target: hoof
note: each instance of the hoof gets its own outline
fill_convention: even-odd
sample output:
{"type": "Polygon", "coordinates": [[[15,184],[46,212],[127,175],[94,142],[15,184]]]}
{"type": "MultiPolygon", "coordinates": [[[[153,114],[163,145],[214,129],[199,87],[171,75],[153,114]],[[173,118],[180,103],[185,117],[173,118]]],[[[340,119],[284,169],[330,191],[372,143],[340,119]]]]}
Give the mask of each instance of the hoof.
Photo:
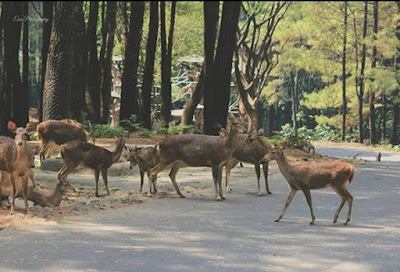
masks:
{"type": "Polygon", "coordinates": [[[179,196],[182,198],[186,198],[186,196],[182,195],[179,196]]]}
{"type": "Polygon", "coordinates": [[[279,219],[276,219],[275,222],[279,222],[279,219]]]}
{"type": "Polygon", "coordinates": [[[313,225],[314,225],[314,222],[311,222],[308,224],[313,225]]]}
{"type": "Polygon", "coordinates": [[[267,191],[268,194],[273,194],[269,191],[267,191]]]}

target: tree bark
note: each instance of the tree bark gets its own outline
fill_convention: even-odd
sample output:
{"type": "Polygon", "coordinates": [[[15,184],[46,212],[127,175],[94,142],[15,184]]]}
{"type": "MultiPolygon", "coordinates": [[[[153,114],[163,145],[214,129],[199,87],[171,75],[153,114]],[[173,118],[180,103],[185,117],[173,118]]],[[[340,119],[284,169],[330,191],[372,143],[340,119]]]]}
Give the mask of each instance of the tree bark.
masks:
{"type": "MultiPolygon", "coordinates": [[[[4,78],[3,69],[4,65],[0,65],[0,78],[1,76],[0,85],[0,134],[3,134],[3,130],[5,127],[5,110],[4,112],[5,106],[5,101],[3,100],[4,96],[4,90],[3,86],[4,82],[4,78]]],[[[5,8],[7,8],[7,4],[1,1],[0,27],[0,63],[4,64],[3,63],[4,58],[3,49],[3,35],[4,23],[5,15],[4,17],[5,12],[5,8]]]]}
{"type": "Polygon", "coordinates": [[[205,56],[204,65],[204,133],[208,135],[217,135],[217,122],[215,114],[216,108],[216,103],[214,94],[215,90],[215,79],[214,54],[218,21],[219,7],[219,1],[205,1],[203,5],[204,5],[204,52],[205,56]]]}
{"type": "MultiPolygon", "coordinates": [[[[393,145],[397,145],[400,143],[398,133],[399,122],[400,106],[398,99],[394,99],[393,106],[393,111],[392,128],[390,138],[390,143],[393,145]]],[[[400,69],[400,46],[397,46],[397,52],[394,63],[394,70],[399,69],[400,69]]],[[[396,30],[395,34],[398,41],[400,41],[400,19],[397,19],[396,30]]],[[[393,97],[398,98],[400,91],[400,87],[399,87],[395,90],[393,97]]],[[[400,14],[400,1],[396,1],[398,10],[398,17],[400,14]]],[[[398,79],[397,81],[399,86],[400,86],[400,83],[398,79]]]]}
{"type": "Polygon", "coordinates": [[[347,36],[347,30],[348,26],[347,21],[348,16],[347,5],[347,1],[344,1],[344,6],[343,10],[344,18],[344,28],[343,41],[342,62],[342,104],[343,102],[342,109],[342,122],[341,137],[341,141],[345,141],[346,127],[347,102],[346,91],[346,58],[347,36]]]}
{"type": "Polygon", "coordinates": [[[185,104],[182,117],[182,124],[188,125],[192,125],[193,123],[193,116],[195,113],[198,104],[200,103],[204,96],[204,66],[203,64],[202,70],[199,77],[195,88],[193,92],[188,100],[185,104]]]}
{"type": "MultiPolygon", "coordinates": [[[[29,120],[29,42],[29,33],[28,20],[24,20],[22,26],[22,86],[20,94],[15,94],[13,104],[14,115],[15,121],[17,125],[23,126],[27,124],[29,120]]],[[[29,14],[29,4],[26,0],[22,2],[23,16],[28,18],[29,14]]]]}
{"type": "Polygon", "coordinates": [[[73,62],[73,32],[74,22],[76,18],[76,2],[57,2],[55,8],[54,22],[51,37],[45,77],[43,100],[43,120],[68,118],[71,81],[72,68],[73,62]]]}
{"type": "MultiPolygon", "coordinates": [[[[375,118],[376,120],[375,113],[375,92],[370,86],[369,91],[369,119],[370,139],[370,143],[372,144],[377,144],[375,118]]],[[[378,26],[378,1],[374,1],[373,13],[374,19],[373,31],[374,33],[374,40],[378,39],[377,38],[378,26]]],[[[374,44],[372,48],[372,58],[371,67],[373,71],[376,68],[377,58],[377,48],[375,44],[374,44]]]]}
{"type": "Polygon", "coordinates": [[[138,90],[137,86],[138,82],[138,76],[139,54],[142,37],[143,18],[145,5],[144,1],[133,1],[131,4],[131,10],[129,31],[127,35],[127,45],[125,51],[125,63],[122,75],[121,98],[120,120],[129,119],[132,114],[134,114],[138,117],[140,113],[138,98],[138,90]]]}
{"type": "Polygon", "coordinates": [[[157,43],[158,27],[158,1],[150,1],[150,12],[149,31],[146,48],[146,58],[143,78],[142,93],[142,100],[143,104],[142,114],[143,126],[148,129],[151,129],[151,96],[153,87],[154,69],[155,56],[157,43]]]}
{"type": "Polygon", "coordinates": [[[297,119],[298,105],[297,107],[298,101],[298,93],[297,95],[298,89],[298,70],[297,67],[294,75],[292,70],[291,72],[290,70],[290,75],[292,86],[292,115],[293,129],[294,135],[297,139],[298,135],[298,124],[297,119]]]}
{"type": "Polygon", "coordinates": [[[165,1],[160,1],[161,23],[161,121],[164,126],[168,127],[170,119],[171,113],[171,72],[172,48],[173,36],[175,20],[175,16],[176,2],[174,1],[171,2],[170,27],[168,37],[166,31],[165,8],[165,1]]]}
{"type": "Polygon", "coordinates": [[[366,46],[365,41],[367,34],[368,20],[368,5],[367,1],[364,1],[364,15],[363,36],[362,50],[361,63],[361,67],[360,76],[359,87],[360,91],[358,95],[358,99],[359,129],[359,143],[363,143],[364,138],[363,129],[363,101],[365,86],[365,73],[366,51],[366,46]]]}
{"type": "Polygon", "coordinates": [[[42,50],[41,79],[41,86],[39,92],[39,121],[42,122],[43,120],[43,93],[45,78],[47,62],[48,55],[51,35],[53,19],[53,13],[54,1],[43,1],[43,16],[45,20],[43,22],[42,45],[42,50]]]}

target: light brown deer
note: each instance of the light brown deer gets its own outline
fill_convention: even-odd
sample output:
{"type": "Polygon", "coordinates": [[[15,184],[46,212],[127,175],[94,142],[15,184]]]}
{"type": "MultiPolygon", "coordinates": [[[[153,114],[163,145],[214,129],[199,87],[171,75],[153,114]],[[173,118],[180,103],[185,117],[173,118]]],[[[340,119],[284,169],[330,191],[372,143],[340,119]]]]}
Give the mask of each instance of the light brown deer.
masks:
{"type": "Polygon", "coordinates": [[[42,207],[49,207],[51,208],[58,207],[60,204],[63,196],[71,192],[75,192],[75,191],[74,187],[70,185],[70,183],[65,180],[60,180],[62,181],[58,181],[53,191],[53,192],[36,188],[29,194],[28,199],[34,203],[34,205],[39,205],[42,207]]]}
{"type": "MultiPolygon", "coordinates": [[[[150,183],[150,173],[151,169],[155,167],[160,161],[159,155],[159,151],[157,150],[157,146],[153,147],[152,146],[146,147],[140,147],[136,147],[129,149],[129,153],[130,169],[133,169],[137,164],[140,172],[141,181],[140,186],[140,192],[142,192],[144,181],[144,175],[146,171],[148,178],[150,183]]],[[[157,190],[157,176],[153,181],[153,190],[156,194],[157,190]]]]}
{"type": "Polygon", "coordinates": [[[58,173],[58,180],[66,180],[68,175],[79,165],[81,165],[93,169],[95,172],[96,191],[95,192],[97,198],[99,196],[98,189],[99,174],[101,173],[107,191],[107,195],[111,195],[108,188],[107,172],[109,167],[119,159],[125,144],[125,138],[119,138],[116,143],[116,149],[112,152],[102,147],[96,146],[92,144],[80,141],[71,141],[60,146],[61,156],[64,164],[58,173]]]}
{"type": "Polygon", "coordinates": [[[272,148],[270,152],[265,156],[265,160],[276,160],[281,172],[289,184],[290,191],[283,209],[276,221],[277,222],[281,219],[292,200],[298,190],[302,190],[305,196],[311,212],[311,220],[310,224],[314,224],[315,218],[312,206],[311,189],[318,189],[325,188],[329,186],[342,198],[342,201],[334,216],[333,223],[336,223],[340,212],[347,200],[348,203],[348,212],[346,222],[343,224],[347,225],[350,220],[351,216],[352,205],[353,199],[352,195],[348,192],[347,187],[354,177],[355,169],[352,164],[342,161],[329,161],[295,165],[290,164],[283,151],[283,147],[277,146],[272,148]]]}
{"type": "Polygon", "coordinates": [[[260,164],[262,164],[267,194],[271,194],[268,183],[268,161],[263,161],[263,157],[272,149],[272,145],[266,141],[263,137],[263,131],[261,128],[258,132],[256,131],[251,132],[247,135],[240,134],[238,138],[238,145],[236,150],[233,154],[231,158],[228,162],[226,166],[226,188],[227,192],[232,191],[229,185],[230,171],[240,162],[244,162],[254,164],[257,177],[257,194],[262,196],[260,185],[260,164]]]}
{"type": "MultiPolygon", "coordinates": [[[[169,175],[178,195],[183,196],[176,182],[176,175],[180,167],[184,165],[191,167],[211,167],[215,189],[215,197],[219,200],[224,200],[221,181],[222,177],[222,169],[227,163],[236,149],[238,136],[239,132],[237,128],[239,124],[235,118],[230,125],[232,126],[228,138],[223,138],[218,136],[200,135],[193,134],[175,135],[166,138],[159,143],[160,163],[151,170],[150,179],[153,181],[159,172],[172,165],[172,168],[169,175]]],[[[148,182],[147,195],[150,196],[150,182],[148,182]]]]}
{"type": "Polygon", "coordinates": [[[41,161],[51,156],[52,144],[60,145],[71,141],[78,140],[85,142],[87,142],[88,138],[86,131],[80,127],[74,124],[69,123],[68,121],[49,120],[41,123],[37,126],[37,131],[39,140],[41,140],[41,145],[39,151],[40,159],[41,161]]]}
{"type": "MultiPolygon", "coordinates": [[[[21,181],[22,187],[22,193],[25,203],[25,213],[29,213],[29,206],[27,201],[28,179],[30,169],[32,165],[26,142],[28,134],[33,128],[33,122],[28,123],[25,128],[17,127],[12,121],[8,121],[8,129],[15,134],[15,140],[7,137],[0,137],[0,170],[8,172],[10,174],[10,178],[12,189],[12,202],[10,212],[10,214],[13,214],[15,210],[16,184],[18,177],[21,181]]],[[[0,196],[1,194],[1,185],[0,187],[0,196]]],[[[0,208],[2,207],[2,203],[0,203],[0,208]]]]}

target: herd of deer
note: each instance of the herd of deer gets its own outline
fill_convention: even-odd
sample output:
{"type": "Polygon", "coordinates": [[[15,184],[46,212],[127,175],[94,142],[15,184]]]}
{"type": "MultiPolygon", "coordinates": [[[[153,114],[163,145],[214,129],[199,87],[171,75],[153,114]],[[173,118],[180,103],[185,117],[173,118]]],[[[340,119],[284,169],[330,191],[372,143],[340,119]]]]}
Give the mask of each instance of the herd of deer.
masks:
{"type": "MultiPolygon", "coordinates": [[[[346,202],[348,203],[348,212],[345,224],[350,221],[353,196],[347,191],[347,185],[353,180],[355,168],[352,164],[341,161],[328,161],[311,163],[295,164],[289,163],[282,146],[273,146],[264,139],[261,131],[244,134],[239,132],[241,127],[240,119],[230,118],[230,122],[225,132],[218,136],[214,136],[191,134],[168,136],[153,147],[129,148],[130,169],[139,165],[141,179],[140,192],[143,188],[144,172],[149,178],[146,192],[149,197],[152,192],[157,192],[157,174],[168,167],[171,169],[169,175],[177,193],[180,197],[184,197],[177,184],[176,177],[179,168],[184,166],[193,167],[211,167],[215,190],[215,197],[219,200],[224,200],[222,185],[222,170],[226,165],[226,191],[231,191],[229,184],[230,172],[239,162],[246,162],[254,165],[257,176],[257,193],[261,196],[260,181],[260,166],[262,164],[267,193],[271,194],[268,184],[268,164],[272,159],[276,161],[281,172],[288,182],[290,191],[283,209],[276,222],[281,219],[297,191],[301,190],[305,196],[311,212],[311,225],[315,221],[310,190],[323,188],[330,186],[343,199],[334,216],[333,222],[336,223],[340,212],[346,202]]],[[[29,122],[25,128],[18,127],[12,122],[8,122],[8,129],[15,134],[15,140],[5,136],[0,136],[0,195],[11,196],[12,200],[10,214],[14,213],[14,204],[16,196],[23,196],[25,204],[25,213],[29,212],[28,200],[32,200],[35,205],[54,207],[59,206],[63,195],[74,190],[67,180],[68,175],[79,165],[90,168],[94,170],[96,187],[95,194],[99,197],[98,186],[99,176],[101,172],[108,196],[110,193],[108,187],[107,172],[111,165],[119,159],[125,147],[125,139],[121,137],[117,140],[115,150],[111,151],[88,142],[88,136],[85,130],[79,124],[65,120],[50,120],[40,123],[37,127],[38,138],[42,141],[38,152],[41,162],[51,155],[50,149],[53,144],[59,145],[63,166],[58,173],[58,181],[53,192],[38,189],[35,186],[32,168],[34,164],[34,156],[27,147],[27,136],[33,129],[33,123],[29,122]]],[[[0,209],[3,203],[0,198],[0,209]]]]}

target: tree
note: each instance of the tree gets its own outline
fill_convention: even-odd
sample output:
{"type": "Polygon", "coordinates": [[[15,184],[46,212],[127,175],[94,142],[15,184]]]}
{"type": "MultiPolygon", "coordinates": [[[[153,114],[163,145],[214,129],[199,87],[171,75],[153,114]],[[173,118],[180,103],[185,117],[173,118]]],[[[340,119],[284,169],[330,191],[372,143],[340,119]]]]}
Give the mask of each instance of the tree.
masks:
{"type": "MultiPolygon", "coordinates": [[[[22,84],[21,93],[14,96],[19,98],[14,100],[14,104],[13,109],[14,113],[14,117],[17,123],[21,125],[27,124],[29,120],[29,33],[28,20],[24,20],[22,27],[22,84]]],[[[24,1],[22,2],[23,8],[23,16],[29,17],[29,2],[24,1]]]]}
{"type": "MultiPolygon", "coordinates": [[[[393,145],[397,145],[400,143],[398,133],[400,109],[400,99],[399,101],[400,85],[399,79],[397,76],[398,85],[395,91],[394,92],[393,111],[392,128],[390,138],[390,143],[393,145]]],[[[400,13],[400,1],[397,1],[397,12],[398,18],[396,22],[395,35],[397,39],[398,44],[400,44],[400,21],[399,17],[400,13]]],[[[394,68],[396,71],[400,71],[400,45],[397,45],[395,59],[394,64],[394,68]]]]}
{"type": "Polygon", "coordinates": [[[127,34],[127,44],[125,50],[125,60],[124,69],[122,75],[121,97],[120,120],[129,119],[132,114],[135,114],[138,118],[140,112],[138,100],[138,90],[137,86],[138,82],[138,74],[139,54],[142,37],[142,33],[144,9],[144,1],[133,1],[131,4],[131,9],[129,31],[127,34]]]}
{"type": "MultiPolygon", "coordinates": [[[[372,144],[376,144],[377,142],[376,136],[375,115],[375,93],[373,89],[369,87],[369,121],[370,139],[370,143],[372,144]]],[[[377,38],[378,28],[378,1],[374,1],[373,12],[374,23],[373,24],[374,40],[378,39],[377,38]]],[[[373,71],[376,67],[377,61],[377,48],[375,44],[374,44],[372,48],[372,55],[371,68],[373,71]]]]}
{"type": "Polygon", "coordinates": [[[342,108],[342,119],[341,140],[345,142],[346,126],[346,119],[347,107],[346,86],[346,61],[347,33],[348,25],[347,20],[348,16],[347,5],[347,1],[344,1],[343,13],[344,21],[343,26],[344,30],[343,41],[342,64],[342,99],[343,103],[342,108]]]}
{"type": "Polygon", "coordinates": [[[48,57],[47,62],[46,72],[43,97],[43,120],[68,118],[72,68],[73,62],[73,31],[77,8],[76,9],[77,2],[57,2],[55,8],[54,20],[51,37],[48,57]]]}
{"type": "Polygon", "coordinates": [[[142,118],[143,122],[143,126],[148,129],[151,129],[151,96],[153,87],[154,69],[155,56],[156,50],[158,30],[158,1],[150,1],[150,12],[149,31],[146,48],[146,58],[143,78],[142,91],[143,110],[142,108],[143,115],[142,118]]]}
{"type": "Polygon", "coordinates": [[[161,33],[161,121],[165,127],[168,127],[170,119],[171,111],[171,71],[172,53],[173,37],[175,21],[175,16],[176,2],[174,1],[171,2],[171,8],[170,19],[169,32],[168,37],[166,33],[165,6],[165,1],[161,1],[160,4],[161,33]]]}

